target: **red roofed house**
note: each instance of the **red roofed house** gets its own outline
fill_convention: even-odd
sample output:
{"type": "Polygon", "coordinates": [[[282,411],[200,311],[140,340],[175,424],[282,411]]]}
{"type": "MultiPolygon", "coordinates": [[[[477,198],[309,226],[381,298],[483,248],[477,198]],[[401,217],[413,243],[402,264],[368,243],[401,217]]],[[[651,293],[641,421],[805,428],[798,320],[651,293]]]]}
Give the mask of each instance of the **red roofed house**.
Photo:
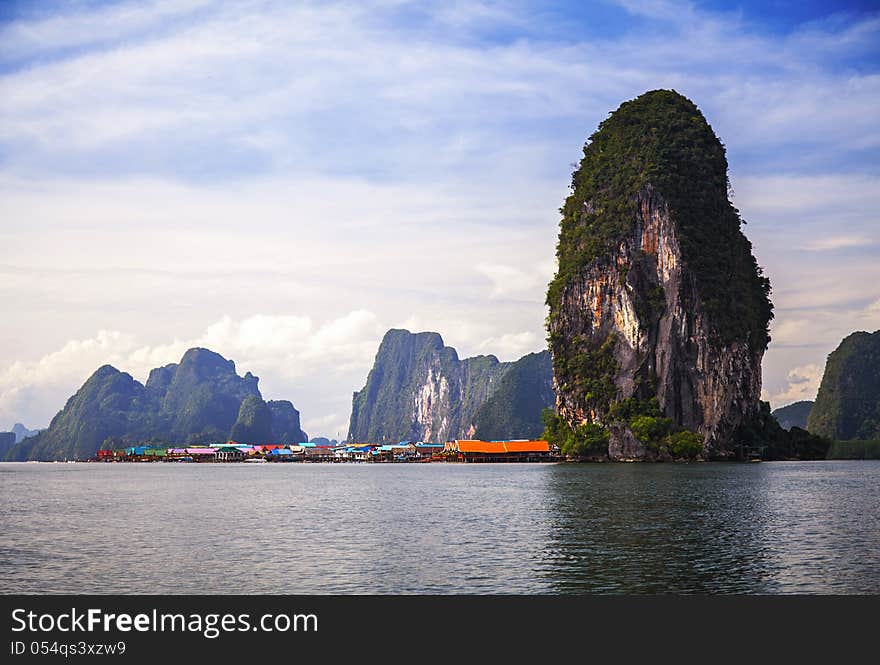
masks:
{"type": "Polygon", "coordinates": [[[552,461],[553,457],[548,441],[531,440],[501,441],[455,440],[446,443],[445,451],[454,453],[457,459],[464,462],[535,462],[552,461]]]}

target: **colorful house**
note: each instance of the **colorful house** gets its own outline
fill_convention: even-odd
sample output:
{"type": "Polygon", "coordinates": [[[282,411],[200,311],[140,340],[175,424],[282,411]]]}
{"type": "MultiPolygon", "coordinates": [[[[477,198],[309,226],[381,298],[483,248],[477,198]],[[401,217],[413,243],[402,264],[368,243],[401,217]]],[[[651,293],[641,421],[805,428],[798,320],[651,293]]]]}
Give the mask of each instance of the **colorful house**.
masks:
{"type": "Polygon", "coordinates": [[[298,461],[302,456],[295,454],[290,448],[284,447],[271,449],[266,456],[267,460],[279,462],[285,462],[298,461]]]}
{"type": "Polygon", "coordinates": [[[489,442],[477,440],[456,440],[448,442],[445,446],[446,451],[454,454],[457,460],[465,462],[541,462],[554,460],[548,441],[535,440],[493,441],[489,442]]]}
{"type": "Polygon", "coordinates": [[[215,461],[220,462],[236,462],[244,460],[247,456],[247,453],[243,451],[237,446],[224,446],[219,448],[218,448],[215,454],[215,461]]]}

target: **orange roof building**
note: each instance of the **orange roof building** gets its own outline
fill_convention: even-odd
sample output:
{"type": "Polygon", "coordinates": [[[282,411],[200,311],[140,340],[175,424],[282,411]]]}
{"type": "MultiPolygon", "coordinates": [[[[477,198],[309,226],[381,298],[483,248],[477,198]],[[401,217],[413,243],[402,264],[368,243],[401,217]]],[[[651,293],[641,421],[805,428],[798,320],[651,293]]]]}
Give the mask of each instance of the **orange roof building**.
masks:
{"type": "Polygon", "coordinates": [[[446,450],[457,454],[458,458],[463,461],[543,461],[552,457],[549,442],[541,440],[488,441],[472,440],[456,440],[446,443],[446,450]]]}

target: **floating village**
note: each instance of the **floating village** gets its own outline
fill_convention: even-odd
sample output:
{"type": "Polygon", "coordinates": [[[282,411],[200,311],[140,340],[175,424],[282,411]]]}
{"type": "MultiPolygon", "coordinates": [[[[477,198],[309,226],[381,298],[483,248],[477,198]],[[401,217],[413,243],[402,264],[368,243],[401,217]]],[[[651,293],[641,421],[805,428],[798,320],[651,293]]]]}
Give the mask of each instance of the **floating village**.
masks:
{"type": "Polygon", "coordinates": [[[383,445],[366,443],[356,444],[323,445],[315,443],[246,445],[230,441],[223,444],[209,446],[163,447],[139,445],[118,449],[101,449],[91,461],[110,463],[143,463],[162,462],[185,463],[257,463],[312,462],[337,463],[341,462],[368,463],[494,462],[552,462],[561,460],[559,452],[545,440],[515,440],[501,441],[455,440],[444,444],[403,442],[383,445]]]}

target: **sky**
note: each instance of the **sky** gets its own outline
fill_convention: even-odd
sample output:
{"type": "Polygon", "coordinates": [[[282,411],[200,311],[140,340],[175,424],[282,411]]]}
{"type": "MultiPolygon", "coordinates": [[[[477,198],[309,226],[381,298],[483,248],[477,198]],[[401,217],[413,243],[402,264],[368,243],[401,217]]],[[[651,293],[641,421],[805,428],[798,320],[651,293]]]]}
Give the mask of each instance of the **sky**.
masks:
{"type": "Polygon", "coordinates": [[[759,262],[772,281],[776,316],[763,366],[764,396],[775,407],[815,396],[827,354],[850,332],[880,327],[880,2],[619,0],[531,2],[365,0],[361,2],[150,0],[113,1],[0,2],[0,427],[44,427],[94,369],[107,362],[143,381],[150,368],[178,360],[187,348],[206,345],[257,375],[264,398],[293,400],[310,435],[346,437],[352,393],[363,386],[382,336],[391,327],[436,331],[464,357],[489,352],[506,361],[545,347],[545,289],[553,273],[560,209],[587,136],[621,103],[651,89],[672,88],[694,100],[727,148],[733,197],[759,262]]]}

